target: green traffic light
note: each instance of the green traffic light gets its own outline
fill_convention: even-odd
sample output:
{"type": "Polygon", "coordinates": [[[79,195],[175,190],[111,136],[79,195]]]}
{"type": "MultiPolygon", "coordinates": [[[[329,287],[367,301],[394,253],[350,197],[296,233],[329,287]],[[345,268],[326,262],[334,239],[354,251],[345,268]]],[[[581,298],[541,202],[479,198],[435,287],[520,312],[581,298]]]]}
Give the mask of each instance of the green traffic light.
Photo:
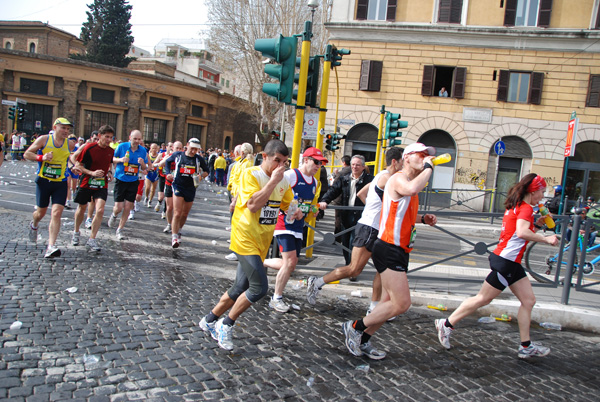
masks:
{"type": "Polygon", "coordinates": [[[279,84],[271,83],[267,83],[263,84],[263,92],[274,97],[279,101],[288,104],[292,103],[292,96],[294,80],[295,63],[297,48],[297,38],[293,37],[285,37],[280,34],[277,38],[269,39],[257,39],[254,46],[255,50],[260,51],[264,56],[272,59],[281,65],[276,65],[270,64],[265,66],[265,73],[281,82],[279,84]]]}

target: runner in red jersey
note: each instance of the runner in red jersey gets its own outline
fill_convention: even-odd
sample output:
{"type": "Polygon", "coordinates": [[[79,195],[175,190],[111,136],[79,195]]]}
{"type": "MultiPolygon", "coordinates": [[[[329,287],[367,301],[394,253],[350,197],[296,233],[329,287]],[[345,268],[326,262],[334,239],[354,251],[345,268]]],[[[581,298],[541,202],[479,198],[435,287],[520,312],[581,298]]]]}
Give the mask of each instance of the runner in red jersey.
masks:
{"type": "Polygon", "coordinates": [[[510,189],[505,204],[506,209],[502,224],[502,230],[498,246],[489,257],[491,272],[485,280],[478,294],[464,301],[446,320],[438,319],[435,323],[440,343],[446,348],[450,349],[450,338],[454,326],[464,318],[475,312],[478,308],[487,305],[508,286],[521,303],[518,313],[518,321],[521,343],[518,350],[518,358],[524,358],[545,356],[550,353],[550,349],[530,341],[530,328],[531,314],[535,301],[535,296],[530,282],[520,262],[528,242],[532,241],[541,242],[556,246],[559,242],[556,235],[545,236],[534,232],[544,224],[544,218],[540,217],[534,224],[533,210],[532,205],[537,205],[543,197],[547,182],[540,176],[532,173],[523,177],[520,182],[510,189]]]}

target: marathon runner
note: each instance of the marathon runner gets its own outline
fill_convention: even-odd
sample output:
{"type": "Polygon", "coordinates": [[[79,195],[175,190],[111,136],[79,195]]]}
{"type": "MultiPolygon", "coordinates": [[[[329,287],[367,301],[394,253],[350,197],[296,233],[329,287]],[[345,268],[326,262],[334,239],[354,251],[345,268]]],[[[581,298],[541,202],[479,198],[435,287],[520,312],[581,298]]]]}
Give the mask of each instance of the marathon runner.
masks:
{"type": "Polygon", "coordinates": [[[145,195],[144,204],[147,208],[151,208],[151,204],[155,194],[158,183],[158,171],[154,164],[159,158],[159,147],[157,143],[152,143],[148,155],[149,162],[148,166],[148,170],[145,179],[145,195]]]}
{"type": "MultiPolygon", "coordinates": [[[[183,151],[183,144],[179,141],[173,142],[172,153],[163,158],[157,165],[162,168],[165,175],[165,216],[167,221],[167,225],[163,230],[164,233],[168,233],[171,232],[171,226],[173,214],[173,197],[172,178],[167,178],[165,171],[165,167],[167,159],[174,153],[183,151]]],[[[175,169],[175,162],[170,162],[169,170],[172,171],[175,169]]]]}
{"type": "Polygon", "coordinates": [[[114,151],[109,145],[115,131],[110,125],[104,125],[98,130],[99,138],[97,142],[88,142],[79,154],[73,154],[71,159],[75,159],[75,168],[82,172],[82,177],[74,199],[79,205],[75,213],[75,225],[71,244],[78,247],[80,240],[80,228],[89,202],[95,203],[96,214],[92,222],[90,237],[86,244],[90,251],[97,252],[102,251],[96,240],[97,234],[101,225],[108,193],[108,182],[112,180],[112,166],[114,151]]]}
{"type": "Polygon", "coordinates": [[[36,179],[36,209],[33,214],[33,219],[29,226],[29,240],[37,243],[38,233],[38,224],[46,214],[52,198],[51,220],[49,226],[49,235],[48,244],[44,258],[59,257],[62,251],[55,245],[61,224],[61,218],[67,196],[68,184],[65,176],[68,157],[75,147],[75,143],[66,139],[74,126],[69,120],[63,117],[59,117],[55,121],[53,126],[54,134],[42,135],[24,152],[24,158],[31,161],[39,161],[38,177],[36,179]]]}

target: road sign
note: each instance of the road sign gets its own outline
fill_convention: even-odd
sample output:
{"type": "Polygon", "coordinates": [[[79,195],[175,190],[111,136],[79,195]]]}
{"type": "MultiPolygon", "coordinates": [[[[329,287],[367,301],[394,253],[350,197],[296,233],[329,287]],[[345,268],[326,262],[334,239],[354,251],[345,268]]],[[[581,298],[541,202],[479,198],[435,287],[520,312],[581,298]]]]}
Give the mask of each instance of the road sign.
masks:
{"type": "Polygon", "coordinates": [[[16,102],[21,104],[26,105],[27,103],[27,101],[23,99],[17,98],[16,97],[16,102]]]}
{"type": "Polygon", "coordinates": [[[495,152],[498,156],[502,156],[505,153],[506,147],[504,142],[500,140],[499,140],[495,143],[494,148],[495,152]]]}
{"type": "Polygon", "coordinates": [[[351,125],[351,126],[355,124],[355,120],[349,119],[338,119],[338,125],[351,125]]]}
{"type": "Polygon", "coordinates": [[[36,129],[41,129],[42,125],[42,122],[40,121],[35,121],[35,125],[36,129]]]}
{"type": "Polygon", "coordinates": [[[5,105],[14,106],[18,103],[16,101],[2,100],[2,105],[5,105]]]}
{"type": "Polygon", "coordinates": [[[573,113],[570,120],[568,124],[568,128],[565,148],[564,157],[570,157],[575,155],[576,136],[578,127],[578,123],[579,119],[575,117],[575,113],[573,113]]]}
{"type": "Polygon", "coordinates": [[[302,139],[309,140],[315,140],[317,137],[318,122],[319,114],[317,113],[306,113],[304,117],[304,128],[302,136],[302,139]]]}

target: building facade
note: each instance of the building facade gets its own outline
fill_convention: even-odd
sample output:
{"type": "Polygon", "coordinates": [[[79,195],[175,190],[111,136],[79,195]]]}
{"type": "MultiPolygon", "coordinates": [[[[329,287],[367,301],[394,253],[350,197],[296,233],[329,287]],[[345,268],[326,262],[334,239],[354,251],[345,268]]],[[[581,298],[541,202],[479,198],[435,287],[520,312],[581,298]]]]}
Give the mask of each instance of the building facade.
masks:
{"type": "MultiPolygon", "coordinates": [[[[550,185],[562,184],[567,126],[572,112],[576,112],[579,121],[575,155],[569,159],[566,192],[570,199],[591,196],[600,198],[600,19],[599,0],[333,0],[332,21],[326,25],[334,45],[351,50],[338,69],[339,83],[332,79],[329,90],[330,95],[340,88],[340,118],[355,123],[340,126],[348,135],[344,146],[337,156],[362,152],[370,161],[374,159],[381,106],[394,113],[399,113],[409,124],[402,135],[403,144],[422,141],[454,156],[451,163],[437,167],[429,188],[440,191],[428,199],[429,204],[445,207],[458,205],[479,211],[502,210],[503,196],[511,185],[531,171],[544,176],[550,185]],[[500,140],[505,144],[502,155],[497,157],[495,144],[500,140]],[[492,206],[491,190],[495,187],[499,191],[492,206]]],[[[335,109],[335,103],[329,102],[329,110],[335,109]]],[[[335,124],[328,114],[330,127],[335,124]]]]}

